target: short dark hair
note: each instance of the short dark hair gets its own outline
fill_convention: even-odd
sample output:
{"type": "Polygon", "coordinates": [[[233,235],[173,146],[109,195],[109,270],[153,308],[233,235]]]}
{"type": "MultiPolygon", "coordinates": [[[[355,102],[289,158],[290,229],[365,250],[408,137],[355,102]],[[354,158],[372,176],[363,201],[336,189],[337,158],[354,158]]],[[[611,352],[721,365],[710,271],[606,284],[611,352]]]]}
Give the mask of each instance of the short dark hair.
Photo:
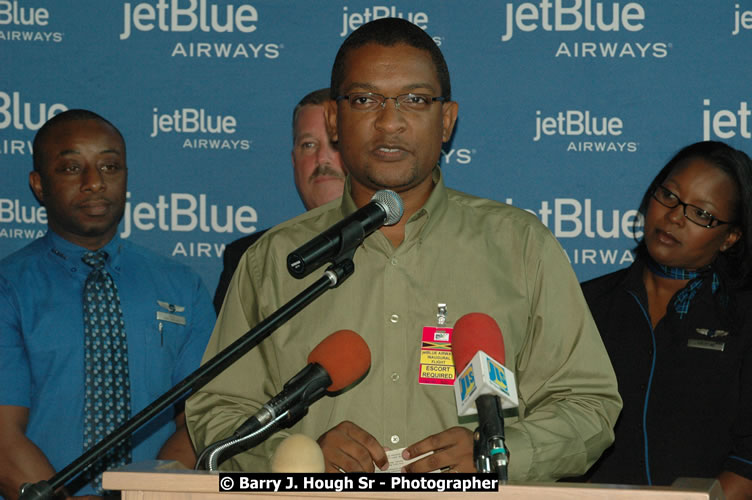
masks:
{"type": "MultiPolygon", "coordinates": [[[[752,161],[747,154],[720,141],[703,141],[686,146],[673,156],[657,175],[643,195],[638,211],[644,216],[651,199],[654,188],[663,183],[673,170],[684,166],[694,159],[702,160],[726,173],[736,186],[738,194],[733,214],[730,218],[732,225],[739,227],[742,233],[741,237],[731,248],[719,254],[716,267],[733,286],[746,285],[752,271],[752,256],[749,251],[752,247],[752,161]]],[[[637,247],[637,253],[646,252],[644,238],[637,247]]]]}
{"type": "Polygon", "coordinates": [[[330,93],[329,88],[322,88],[309,93],[302,98],[294,108],[292,116],[292,130],[293,144],[295,143],[296,137],[296,127],[300,110],[303,107],[309,105],[321,105],[330,100],[330,93]]]}
{"type": "Polygon", "coordinates": [[[56,115],[45,122],[35,135],[33,142],[33,167],[35,171],[41,172],[41,168],[44,163],[44,159],[42,155],[43,146],[50,136],[57,125],[73,121],[90,120],[97,120],[103,122],[115,131],[125,146],[125,141],[120,131],[108,120],[96,113],[85,109],[70,109],[56,115]]]}
{"type": "Polygon", "coordinates": [[[335,100],[339,93],[344,80],[345,68],[345,59],[350,52],[355,49],[371,43],[383,46],[392,46],[402,43],[429,52],[435,68],[440,85],[441,96],[451,101],[451,87],[448,67],[443,55],[439,48],[433,40],[425,31],[409,21],[398,18],[382,18],[365,24],[350,34],[341,46],[337,54],[332,68],[330,90],[330,98],[335,100]]]}

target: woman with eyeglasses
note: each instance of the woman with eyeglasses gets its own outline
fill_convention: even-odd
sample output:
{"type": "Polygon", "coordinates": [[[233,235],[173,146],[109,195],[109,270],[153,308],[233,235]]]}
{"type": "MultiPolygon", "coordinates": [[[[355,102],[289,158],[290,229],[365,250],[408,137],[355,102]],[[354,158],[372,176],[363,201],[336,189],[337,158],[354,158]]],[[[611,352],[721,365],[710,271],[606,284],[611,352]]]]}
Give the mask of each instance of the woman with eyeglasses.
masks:
{"type": "Polygon", "coordinates": [[[748,498],[752,493],[752,293],[746,290],[752,267],[752,162],[747,155],[723,143],[707,141],[686,146],[662,168],[642,198],[640,213],[645,217],[644,235],[636,250],[636,261],[628,268],[586,282],[581,285],[614,366],[624,406],[615,430],[615,442],[587,474],[591,482],[606,483],[670,485],[679,477],[718,477],[728,498],[748,498]]]}

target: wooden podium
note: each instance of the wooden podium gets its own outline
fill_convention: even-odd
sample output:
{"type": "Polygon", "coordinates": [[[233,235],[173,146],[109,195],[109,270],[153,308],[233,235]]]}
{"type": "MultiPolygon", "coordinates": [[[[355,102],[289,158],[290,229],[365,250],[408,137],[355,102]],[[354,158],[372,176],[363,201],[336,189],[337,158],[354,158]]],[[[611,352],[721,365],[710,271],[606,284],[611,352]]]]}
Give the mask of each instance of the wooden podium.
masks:
{"type": "Polygon", "coordinates": [[[432,492],[282,492],[275,493],[261,492],[220,492],[218,475],[202,471],[186,470],[178,462],[152,461],[128,465],[103,474],[103,485],[105,489],[122,491],[122,500],[226,500],[229,495],[256,500],[305,497],[326,500],[358,499],[363,500],[427,499],[436,500],[436,494],[448,500],[459,497],[463,500],[529,500],[533,499],[558,500],[595,500],[599,499],[634,500],[725,500],[719,483],[711,479],[680,479],[670,487],[645,487],[567,483],[535,483],[502,485],[497,492],[438,493],[432,492]]]}

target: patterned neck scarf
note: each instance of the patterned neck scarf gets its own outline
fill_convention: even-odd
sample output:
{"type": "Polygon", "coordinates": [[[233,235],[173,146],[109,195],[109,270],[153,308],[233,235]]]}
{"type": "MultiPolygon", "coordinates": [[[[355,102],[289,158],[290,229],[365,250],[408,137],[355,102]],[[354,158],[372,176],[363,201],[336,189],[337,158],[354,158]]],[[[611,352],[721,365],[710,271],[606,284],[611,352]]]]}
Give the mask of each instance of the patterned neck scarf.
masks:
{"type": "Polygon", "coordinates": [[[682,268],[666,266],[655,262],[648,254],[647,263],[648,268],[655,274],[664,278],[682,280],[689,280],[689,283],[681,290],[676,295],[674,299],[674,307],[681,320],[688,313],[691,302],[707,276],[712,273],[712,291],[714,295],[719,288],[720,282],[717,273],[713,272],[710,266],[704,268],[696,271],[687,270],[682,268]]]}

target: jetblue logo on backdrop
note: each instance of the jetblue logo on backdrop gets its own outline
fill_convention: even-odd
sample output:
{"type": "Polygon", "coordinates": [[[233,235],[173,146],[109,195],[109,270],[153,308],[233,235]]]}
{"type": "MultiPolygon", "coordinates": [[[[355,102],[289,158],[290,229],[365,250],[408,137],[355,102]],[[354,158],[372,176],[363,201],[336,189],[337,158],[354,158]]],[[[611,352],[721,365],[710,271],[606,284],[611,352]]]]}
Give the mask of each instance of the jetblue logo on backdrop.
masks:
{"type": "Polygon", "coordinates": [[[13,92],[9,94],[0,90],[0,129],[13,128],[17,130],[37,130],[50,118],[59,112],[69,109],[64,105],[59,103],[53,104],[24,102],[21,97],[19,92],[13,92]]]}
{"type": "Polygon", "coordinates": [[[47,216],[45,207],[37,205],[31,206],[25,206],[17,199],[10,199],[0,198],[0,221],[3,225],[0,229],[0,238],[11,239],[18,239],[31,240],[39,238],[45,234],[46,229],[30,227],[7,227],[11,225],[47,224],[47,216]]]}
{"type": "MultiPolygon", "coordinates": [[[[417,11],[402,11],[397,6],[391,5],[376,5],[366,8],[361,11],[350,11],[348,6],[343,6],[342,23],[342,27],[339,37],[345,37],[364,24],[377,19],[392,17],[404,19],[414,24],[424,30],[428,30],[429,18],[427,12],[417,11]]],[[[439,36],[434,36],[433,39],[437,46],[441,46],[443,38],[439,36]]]]}
{"type": "Polygon", "coordinates": [[[733,29],[731,33],[734,37],[738,34],[743,30],[752,30],[752,10],[740,11],[740,7],[739,4],[735,4],[734,18],[733,23],[733,29]]]}
{"type": "Polygon", "coordinates": [[[566,151],[571,152],[637,152],[638,142],[621,140],[624,124],[620,117],[597,116],[589,111],[573,110],[560,111],[553,116],[544,116],[540,110],[536,110],[534,142],[538,142],[547,137],[559,136],[573,139],[568,142],[566,151]]]}
{"type": "MultiPolygon", "coordinates": [[[[36,131],[50,118],[56,114],[69,109],[63,104],[57,103],[53,104],[25,102],[22,98],[20,92],[14,91],[9,93],[0,90],[0,131],[6,130],[15,132],[36,131]]],[[[7,155],[32,155],[32,142],[28,134],[24,134],[28,137],[20,138],[21,137],[12,138],[4,137],[0,139],[0,156],[7,155]]]]}
{"type": "Polygon", "coordinates": [[[540,28],[546,31],[566,32],[584,29],[591,32],[598,31],[606,32],[623,30],[633,32],[641,31],[644,27],[645,12],[642,6],[634,1],[622,6],[617,2],[612,3],[610,9],[601,2],[596,2],[594,6],[592,0],[578,0],[574,0],[569,6],[565,6],[563,0],[554,0],[553,4],[548,0],[542,0],[538,5],[528,2],[523,3],[514,8],[514,4],[509,2],[506,6],[506,31],[500,39],[504,42],[508,41],[513,37],[515,28],[524,32],[532,32],[540,28]]]}
{"type": "MultiPolygon", "coordinates": [[[[232,3],[227,4],[218,0],[158,0],[153,4],[145,1],[134,5],[128,2],[124,3],[123,14],[123,30],[119,37],[123,40],[128,40],[134,32],[149,32],[155,30],[172,33],[202,32],[217,35],[232,33],[250,34],[257,31],[259,23],[259,13],[253,5],[245,3],[237,5],[232,3]]],[[[262,42],[246,43],[208,42],[178,42],[171,51],[171,57],[241,59],[278,59],[283,44],[262,42]]]]}
{"type": "MultiPolygon", "coordinates": [[[[133,202],[128,191],[123,218],[121,237],[128,238],[135,231],[155,231],[185,233],[199,231],[203,233],[233,233],[250,234],[257,230],[258,215],[255,209],[248,205],[236,206],[210,203],[206,194],[176,193],[157,196],[155,202],[133,202]]],[[[0,223],[21,225],[15,228],[0,228],[0,238],[17,239],[35,239],[43,235],[46,228],[28,227],[47,223],[47,215],[45,207],[34,205],[23,205],[20,200],[0,198],[0,223]]],[[[205,242],[183,242],[177,241],[172,252],[172,256],[217,258],[222,256],[225,245],[205,242]]]]}
{"type": "MultiPolygon", "coordinates": [[[[509,42],[517,32],[528,33],[540,30],[551,32],[579,32],[583,31],[607,33],[612,32],[639,32],[645,28],[646,12],[639,2],[598,2],[591,0],[542,0],[537,4],[526,2],[518,4],[507,3],[505,30],[501,37],[502,42],[509,42]]],[[[671,44],[663,42],[644,42],[640,43],[618,42],[581,42],[560,42],[555,52],[554,57],[595,58],[627,58],[666,57],[671,44]]]]}
{"type": "MultiPolygon", "coordinates": [[[[157,229],[166,232],[234,233],[250,234],[257,230],[258,215],[252,206],[245,205],[237,207],[230,205],[221,206],[217,204],[210,203],[206,194],[173,193],[168,196],[158,195],[156,203],[145,202],[133,203],[128,192],[123,220],[121,237],[126,238],[135,230],[150,231],[157,229]]],[[[186,243],[178,241],[170,255],[174,256],[218,258],[222,256],[225,245],[205,242],[190,242],[186,243]]]]}
{"type": "Polygon", "coordinates": [[[19,29],[7,30],[0,29],[0,41],[52,42],[61,42],[63,38],[63,34],[59,32],[54,32],[43,30],[37,30],[34,28],[47,28],[49,25],[49,11],[45,8],[29,6],[28,3],[21,5],[18,0],[0,0],[0,27],[5,26],[13,26],[19,29]]]}
{"type": "MultiPolygon", "coordinates": [[[[634,209],[622,211],[617,209],[607,210],[593,207],[591,199],[587,198],[582,201],[574,198],[554,198],[552,207],[548,200],[542,200],[539,209],[523,208],[528,212],[538,217],[562,243],[565,248],[565,253],[572,264],[593,264],[624,265],[634,262],[634,255],[629,248],[566,248],[568,244],[564,239],[579,238],[612,240],[620,247],[618,240],[623,237],[633,241],[643,237],[644,218],[634,209]]],[[[506,198],[505,203],[513,205],[513,198],[506,198]]]]}
{"type": "MultiPolygon", "coordinates": [[[[195,195],[188,193],[171,193],[168,197],[164,195],[158,195],[156,203],[142,202],[134,204],[130,201],[126,201],[125,211],[123,219],[123,231],[120,235],[124,238],[129,237],[133,230],[148,231],[158,229],[165,232],[191,232],[197,230],[207,233],[231,233],[238,232],[244,234],[249,234],[256,231],[257,213],[252,206],[240,206],[236,208],[231,205],[221,207],[217,204],[209,204],[206,194],[195,195]]],[[[131,193],[127,192],[127,200],[131,199],[131,193]]]]}
{"type": "Polygon", "coordinates": [[[644,58],[648,57],[663,58],[668,55],[668,49],[673,46],[669,43],[657,42],[636,43],[604,42],[574,42],[570,43],[562,42],[557,49],[554,57],[587,58],[644,58]]]}
{"type": "Polygon", "coordinates": [[[251,141],[247,139],[237,139],[231,136],[237,132],[237,119],[231,115],[213,114],[202,108],[188,108],[176,109],[169,113],[160,113],[156,106],[153,110],[151,138],[155,138],[160,134],[189,134],[193,136],[183,139],[182,147],[190,149],[243,150],[249,150],[251,141]]]}
{"type": "Polygon", "coordinates": [[[750,126],[752,111],[748,102],[740,101],[737,109],[722,109],[714,110],[710,109],[711,103],[710,99],[704,99],[703,104],[704,108],[702,112],[703,140],[709,140],[714,137],[723,140],[731,139],[738,136],[745,139],[752,138],[750,126]]]}
{"type": "MultiPolygon", "coordinates": [[[[616,210],[593,209],[592,200],[587,198],[582,201],[572,198],[554,198],[552,207],[548,200],[542,201],[539,209],[523,208],[528,212],[538,217],[553,233],[558,238],[574,238],[583,236],[590,239],[617,239],[623,237],[631,239],[639,239],[643,234],[641,229],[644,224],[641,215],[635,210],[627,210],[623,212],[616,210]]],[[[513,198],[506,198],[505,203],[513,205],[513,198]]]]}
{"type": "Polygon", "coordinates": [[[257,30],[258,12],[252,5],[244,4],[237,7],[232,4],[219,6],[215,3],[207,4],[207,0],[187,0],[187,6],[185,1],[173,0],[168,4],[167,0],[158,0],[155,6],[145,1],[132,7],[130,2],[124,3],[124,28],[120,36],[121,41],[127,39],[131,36],[131,29],[147,32],[156,29],[165,32],[192,32],[198,29],[203,32],[230,33],[237,31],[243,33],[251,33],[257,30]]]}
{"type": "Polygon", "coordinates": [[[383,18],[394,17],[405,19],[420,27],[421,29],[426,30],[428,26],[429,18],[425,12],[402,12],[395,6],[376,6],[364,8],[362,12],[350,12],[347,6],[343,6],[342,27],[340,37],[345,37],[351,32],[355,30],[362,25],[371,21],[383,18]]]}

